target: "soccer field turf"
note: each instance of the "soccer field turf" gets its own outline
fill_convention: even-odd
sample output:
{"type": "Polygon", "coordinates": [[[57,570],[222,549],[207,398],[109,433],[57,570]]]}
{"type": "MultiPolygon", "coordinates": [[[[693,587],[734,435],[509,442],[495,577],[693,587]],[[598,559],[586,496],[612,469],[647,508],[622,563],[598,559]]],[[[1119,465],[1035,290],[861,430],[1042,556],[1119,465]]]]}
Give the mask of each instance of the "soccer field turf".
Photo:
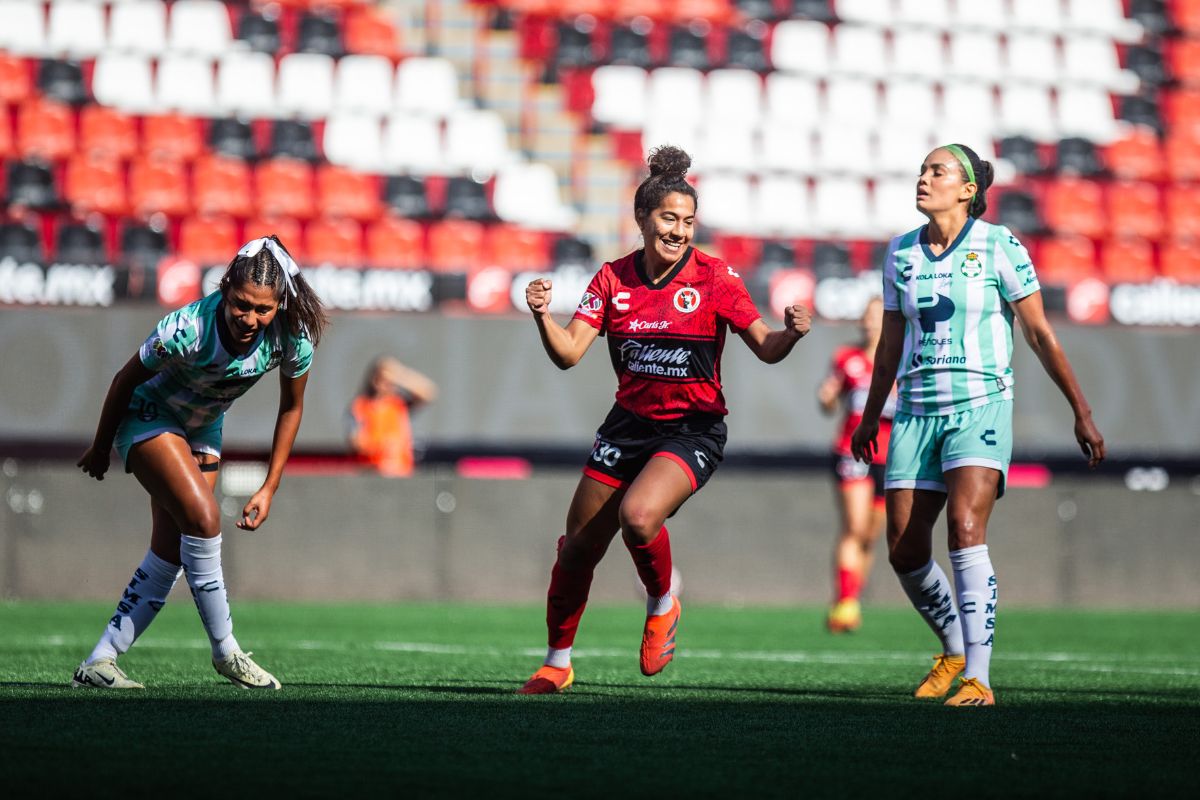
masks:
{"type": "Polygon", "coordinates": [[[1002,611],[991,675],[1000,705],[991,709],[955,709],[910,697],[937,647],[913,611],[869,608],[862,632],[835,638],[823,632],[821,610],[684,608],[676,661],[655,679],[641,677],[636,662],[643,613],[633,606],[589,608],[574,652],[577,684],[561,697],[519,697],[512,693],[541,662],[542,609],[454,605],[328,606],[237,603],[234,609],[238,641],[285,684],[281,692],[251,694],[221,681],[211,669],[204,635],[193,607],[176,599],[121,664],[149,689],[129,694],[67,689],[66,684],[112,610],[108,604],[0,603],[0,766],[6,795],[205,794],[501,794],[772,796],[864,794],[1008,796],[1020,794],[1122,795],[1190,794],[1195,780],[1191,759],[1200,738],[1200,614],[1002,611]]]}

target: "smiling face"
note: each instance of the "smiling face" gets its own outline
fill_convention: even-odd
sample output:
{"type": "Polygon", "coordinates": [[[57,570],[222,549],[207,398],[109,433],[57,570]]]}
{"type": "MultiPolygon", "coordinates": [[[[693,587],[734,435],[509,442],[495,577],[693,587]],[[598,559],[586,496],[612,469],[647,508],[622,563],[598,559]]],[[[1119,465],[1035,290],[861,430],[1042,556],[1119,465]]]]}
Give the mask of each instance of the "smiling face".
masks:
{"type": "Polygon", "coordinates": [[[922,165],[916,188],[916,209],[927,216],[951,210],[961,206],[964,212],[977,191],[977,184],[966,180],[962,166],[958,160],[950,151],[943,148],[937,148],[928,155],[922,165]]]}
{"type": "Polygon", "coordinates": [[[645,244],[647,267],[655,271],[675,264],[690,245],[694,236],[695,202],[692,197],[681,192],[669,192],[653,211],[637,219],[645,244]]]}
{"type": "Polygon", "coordinates": [[[274,320],[279,308],[274,287],[250,283],[242,286],[233,285],[224,293],[224,318],[227,329],[234,342],[247,345],[254,341],[260,331],[268,326],[274,320]]]}

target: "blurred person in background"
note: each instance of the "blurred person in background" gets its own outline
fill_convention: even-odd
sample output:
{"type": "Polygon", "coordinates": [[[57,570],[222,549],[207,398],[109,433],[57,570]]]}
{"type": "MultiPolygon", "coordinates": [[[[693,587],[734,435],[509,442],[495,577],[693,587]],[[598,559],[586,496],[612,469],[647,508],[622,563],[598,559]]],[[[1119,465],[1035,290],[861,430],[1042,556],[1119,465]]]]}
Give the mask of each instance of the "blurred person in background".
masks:
{"type": "Polygon", "coordinates": [[[927,224],[891,240],[883,265],[884,320],[867,402],[850,444],[855,457],[867,464],[875,459],[882,412],[899,373],[898,402],[890,439],[885,476],[889,559],[906,594],[941,642],[942,650],[914,695],[924,698],[944,697],[961,672],[958,691],[945,702],[953,706],[989,706],[995,703],[989,674],[998,599],[997,581],[987,547],[987,525],[996,500],[1003,495],[1012,451],[1013,372],[1011,367],[1013,315],[1018,318],[1026,341],[1072,407],[1075,438],[1092,468],[1105,457],[1105,445],[1076,377],[1044,312],[1039,282],[1027,250],[1006,227],[982,221],[994,168],[963,144],[939,146],[924,159],[916,186],[916,208],[928,218],[927,224]],[[948,578],[932,556],[932,530],[943,508],[947,509],[949,555],[955,577],[953,593],[948,578]]]}
{"type": "Polygon", "coordinates": [[[843,415],[833,450],[833,464],[838,506],[842,526],[834,552],[836,599],[825,620],[831,633],[856,631],[863,621],[859,596],[871,571],[874,546],[884,528],[884,465],[894,406],[894,394],[889,394],[889,401],[881,414],[880,446],[869,465],[856,461],[851,452],[851,436],[861,420],[870,385],[875,353],[879,341],[883,315],[882,299],[874,298],[869,301],[860,321],[861,340],[857,343],[838,348],[834,353],[829,374],[818,387],[817,397],[821,410],[829,416],[842,407],[843,415]]]}
{"type": "Polygon", "coordinates": [[[692,248],[698,193],[686,179],[691,159],[682,149],[667,146],[654,149],[648,160],[650,174],[635,191],[634,213],[645,247],[603,266],[589,285],[571,322],[564,328],[550,316],[552,281],[537,278],[526,287],[526,298],[548,357],[562,370],[577,364],[598,336],[608,336],[610,359],[618,377],[617,401],[599,429],[568,513],[565,535],[560,538],[547,599],[548,652],[544,663],[518,692],[543,695],[568,689],[575,678],[570,653],[596,568],[618,530],[647,592],[647,611],[640,651],[640,670],[647,676],[660,672],[673,658],[681,603],[671,594],[672,562],[670,540],[664,522],[705,484],[724,456],[726,408],[721,390],[720,359],[727,329],[739,335],[754,354],[767,364],[781,361],[810,329],[809,312],[799,305],[785,308],[783,330],[773,331],[762,320],[739,275],[727,263],[692,248]]]}
{"type": "Polygon", "coordinates": [[[114,445],[125,464],[151,496],[151,544],[92,653],[75,671],[70,686],[112,689],[143,689],[115,663],[156,618],[181,572],[185,575],[211,646],[213,667],[219,674],[243,689],[279,689],[281,683],[242,651],[234,635],[221,558],[221,512],[213,493],[219,469],[225,410],[269,371],[280,368],[280,399],[266,480],[244,507],[236,527],[254,532],[266,521],[302,418],[304,393],[314,351],[328,322],[323,306],[280,241],[275,236],[250,241],[235,256],[215,292],[166,316],[115,377],[107,393],[93,444],[77,463],[87,475],[103,481],[114,445]]]}
{"type": "Polygon", "coordinates": [[[347,413],[348,438],[352,451],[381,474],[393,477],[406,477],[412,474],[414,467],[414,451],[410,417],[412,411],[436,400],[438,388],[431,379],[390,356],[380,356],[373,361],[366,372],[361,391],[353,400],[347,413]]]}

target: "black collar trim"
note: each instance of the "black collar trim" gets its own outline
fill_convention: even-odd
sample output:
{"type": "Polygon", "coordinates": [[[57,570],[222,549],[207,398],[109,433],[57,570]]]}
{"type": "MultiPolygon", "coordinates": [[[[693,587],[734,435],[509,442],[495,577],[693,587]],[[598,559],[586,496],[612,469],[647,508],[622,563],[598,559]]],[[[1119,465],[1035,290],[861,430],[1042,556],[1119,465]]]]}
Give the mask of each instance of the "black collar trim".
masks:
{"type": "Polygon", "coordinates": [[[681,257],[667,274],[658,282],[652,281],[647,274],[645,268],[644,249],[636,251],[634,255],[636,273],[646,288],[653,290],[660,290],[670,284],[689,262],[694,250],[693,246],[689,246],[681,257]]]}

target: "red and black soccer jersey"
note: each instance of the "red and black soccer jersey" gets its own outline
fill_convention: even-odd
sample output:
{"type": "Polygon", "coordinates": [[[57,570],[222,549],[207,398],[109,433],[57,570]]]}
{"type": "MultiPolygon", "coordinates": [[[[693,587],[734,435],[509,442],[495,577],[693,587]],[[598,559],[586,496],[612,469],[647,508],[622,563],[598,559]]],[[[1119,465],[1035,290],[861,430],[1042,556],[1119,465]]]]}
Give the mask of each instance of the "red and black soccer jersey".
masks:
{"type": "Polygon", "coordinates": [[[692,414],[727,414],[721,389],[720,360],[727,328],[739,334],[761,317],[740,278],[725,262],[689,247],[675,267],[657,285],[646,276],[642,250],[602,266],[584,294],[574,317],[595,327],[608,341],[611,360],[618,379],[616,404],[641,417],[660,420],[675,419],[692,414]]]}
{"type": "MultiPolygon", "coordinates": [[[[839,394],[842,400],[845,416],[834,446],[835,453],[849,457],[851,453],[850,443],[852,434],[861,422],[872,380],[873,362],[872,356],[859,346],[845,346],[836,350],[832,360],[830,373],[840,384],[839,394]]],[[[885,463],[892,419],[895,407],[894,391],[889,397],[882,412],[875,463],[881,464],[885,463]]]]}

